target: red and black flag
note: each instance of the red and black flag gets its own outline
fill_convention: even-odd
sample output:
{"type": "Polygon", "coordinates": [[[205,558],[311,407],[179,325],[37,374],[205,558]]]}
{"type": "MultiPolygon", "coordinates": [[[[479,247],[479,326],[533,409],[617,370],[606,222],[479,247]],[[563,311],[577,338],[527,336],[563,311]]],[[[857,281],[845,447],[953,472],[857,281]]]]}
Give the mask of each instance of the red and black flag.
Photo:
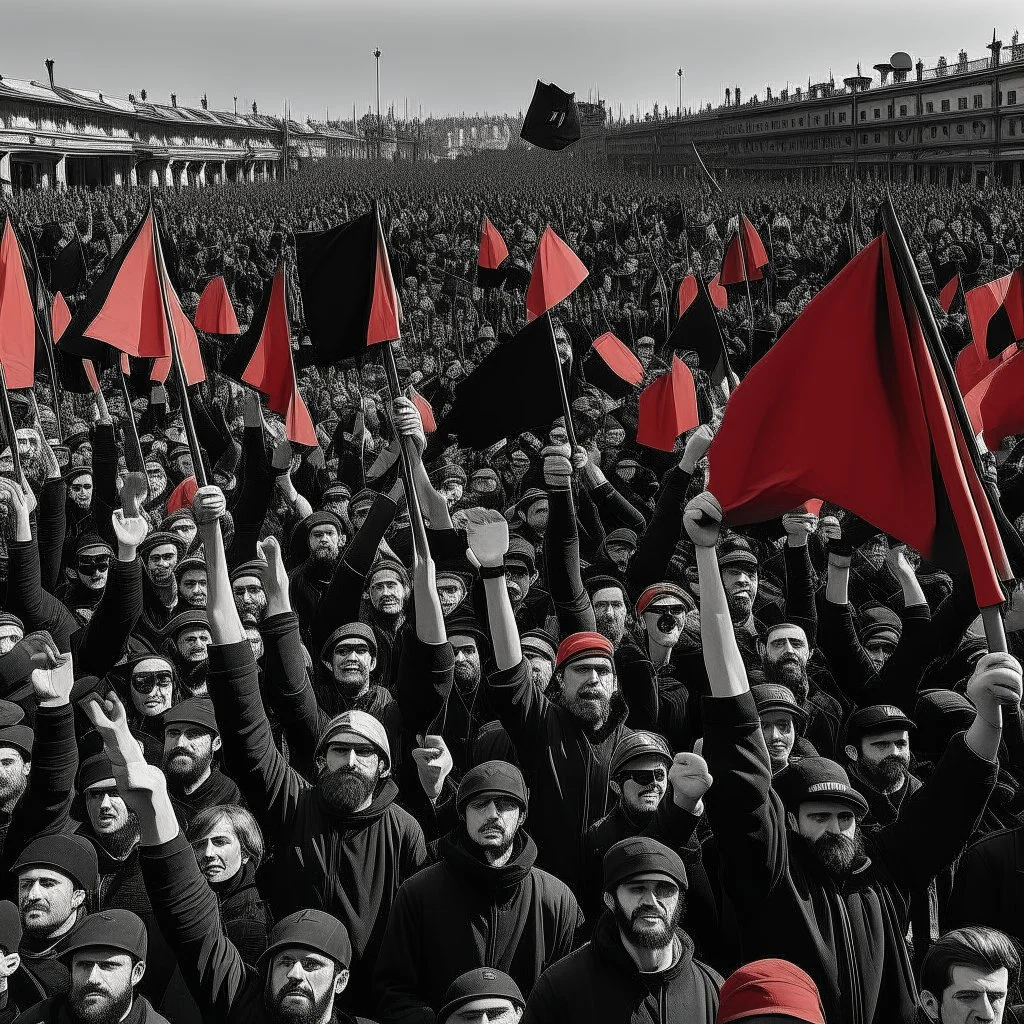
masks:
{"type": "Polygon", "coordinates": [[[21,246],[9,218],[5,218],[3,233],[0,239],[0,362],[3,366],[8,389],[33,388],[35,381],[36,326],[32,294],[29,288],[21,246]]]}
{"type": "Polygon", "coordinates": [[[994,452],[1006,437],[1024,432],[1024,375],[1024,359],[1018,351],[1014,350],[1008,353],[1009,358],[999,364],[987,380],[979,405],[980,419],[983,425],[985,445],[994,452]]]}
{"type": "Polygon", "coordinates": [[[695,275],[690,275],[682,281],[679,292],[680,316],[668,340],[667,349],[674,351],[690,350],[696,353],[699,360],[699,367],[709,375],[713,386],[717,386],[726,379],[731,370],[725,343],[716,311],[706,284],[703,279],[695,275]]]}
{"type": "Polygon", "coordinates": [[[76,229],[74,235],[51,260],[49,272],[49,286],[51,291],[57,291],[73,296],[85,291],[87,286],[88,268],[83,245],[76,229]]]}
{"type": "Polygon", "coordinates": [[[307,407],[297,389],[292,353],[285,293],[285,271],[281,265],[272,281],[268,308],[255,350],[241,377],[242,382],[255,388],[267,396],[267,408],[285,418],[287,440],[309,447],[317,447],[318,441],[307,407]]]}
{"type": "Polygon", "coordinates": [[[720,285],[732,285],[763,279],[761,268],[768,264],[768,256],[760,236],[746,215],[740,214],[739,227],[730,240],[722,264],[719,279],[720,285]]]}
{"type": "Polygon", "coordinates": [[[636,440],[639,444],[667,452],[673,451],[677,439],[686,431],[698,425],[699,419],[694,379],[689,369],[678,357],[673,356],[670,370],[660,376],[641,393],[639,401],[639,416],[636,440]]]}
{"type": "Polygon", "coordinates": [[[240,330],[223,275],[217,275],[207,283],[200,298],[195,315],[195,327],[207,333],[226,336],[236,336],[240,334],[240,330]]]}
{"type": "Polygon", "coordinates": [[[966,307],[965,291],[959,270],[957,270],[951,278],[942,287],[939,294],[939,304],[948,315],[963,312],[966,307]]]}
{"type": "Polygon", "coordinates": [[[329,366],[347,358],[361,355],[369,345],[400,339],[399,321],[401,312],[377,212],[372,210],[361,217],[322,232],[299,233],[295,236],[299,284],[307,329],[313,349],[312,362],[319,366],[329,366]]]}
{"type": "Polygon", "coordinates": [[[452,408],[439,426],[437,434],[457,434],[460,446],[482,451],[499,441],[550,423],[562,414],[561,392],[549,318],[541,316],[526,325],[515,337],[499,344],[472,373],[456,386],[452,408]]]}
{"type": "Polygon", "coordinates": [[[546,84],[538,80],[535,91],[521,130],[521,138],[527,142],[546,150],[560,151],[581,139],[581,124],[573,93],[566,93],[553,84],[546,84]]]}
{"type": "Polygon", "coordinates": [[[259,343],[267,317],[273,286],[273,277],[263,281],[261,294],[255,306],[251,322],[247,330],[238,337],[230,351],[221,361],[221,372],[234,380],[241,382],[242,377],[259,343]]]}
{"type": "Polygon", "coordinates": [[[504,281],[508,270],[507,260],[509,255],[507,247],[502,236],[489,219],[485,216],[482,223],[477,266],[477,284],[484,289],[499,287],[504,281]]]}
{"type": "MultiPolygon", "coordinates": [[[[169,311],[177,343],[177,352],[187,385],[195,385],[206,381],[206,373],[195,328],[184,313],[177,295],[169,280],[165,278],[165,289],[169,311]]],[[[169,355],[155,360],[152,367],[150,379],[160,383],[165,383],[170,373],[173,358],[169,355]]]]}
{"type": "Polygon", "coordinates": [[[606,332],[593,341],[582,362],[582,374],[587,383],[596,387],[614,400],[621,400],[633,395],[643,381],[643,366],[631,350],[611,332],[606,332]]]}
{"type": "Polygon", "coordinates": [[[98,366],[112,365],[113,360],[112,348],[138,358],[157,358],[169,356],[171,348],[154,248],[154,218],[151,211],[147,211],[76,309],[71,323],[61,337],[57,347],[67,354],[90,359],[98,366]]]}
{"type": "Polygon", "coordinates": [[[726,521],[736,525],[770,520],[816,497],[838,505],[953,571],[969,569],[980,608],[1003,602],[1000,578],[1008,578],[1009,568],[987,498],[972,459],[967,457],[958,420],[947,406],[915,305],[905,305],[897,285],[889,239],[885,233],[865,247],[812,301],[776,345],[756,364],[730,398],[721,426],[709,451],[711,491],[722,505],[726,521]],[[814,427],[827,422],[827,432],[814,427]]]}
{"type": "Polygon", "coordinates": [[[968,319],[979,357],[982,362],[990,358],[988,350],[988,335],[990,323],[1006,297],[1013,275],[1008,274],[1002,277],[970,289],[965,293],[965,301],[968,319]]]}
{"type": "Polygon", "coordinates": [[[1024,339],[1024,272],[1019,267],[1010,274],[1002,301],[989,320],[985,336],[987,356],[994,357],[1024,339]]]}
{"type": "Polygon", "coordinates": [[[541,317],[573,292],[588,276],[588,270],[565,242],[548,225],[543,233],[537,247],[529,286],[526,293],[526,319],[528,323],[541,317]]]}

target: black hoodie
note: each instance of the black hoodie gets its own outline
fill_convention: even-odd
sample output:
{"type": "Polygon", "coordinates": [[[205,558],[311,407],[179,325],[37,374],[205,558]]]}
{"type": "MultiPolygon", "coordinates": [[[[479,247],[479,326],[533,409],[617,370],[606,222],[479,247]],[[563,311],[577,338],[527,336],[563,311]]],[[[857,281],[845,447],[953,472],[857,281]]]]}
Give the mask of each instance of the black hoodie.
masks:
{"type": "Polygon", "coordinates": [[[465,834],[454,833],[439,843],[441,862],[426,868],[402,885],[391,911],[374,978],[378,1015],[392,1024],[433,1024],[451,980],[476,967],[492,967],[514,977],[525,997],[546,968],[571,952],[582,917],[575,898],[564,882],[533,866],[538,852],[533,840],[520,830],[508,863],[501,867],[490,866],[465,834]]]}

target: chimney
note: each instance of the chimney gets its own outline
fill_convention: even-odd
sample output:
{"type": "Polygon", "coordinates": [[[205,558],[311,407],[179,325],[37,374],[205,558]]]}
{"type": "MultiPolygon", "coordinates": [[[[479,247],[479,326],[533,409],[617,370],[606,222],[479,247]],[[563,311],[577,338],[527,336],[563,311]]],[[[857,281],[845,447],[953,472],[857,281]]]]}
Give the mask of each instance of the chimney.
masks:
{"type": "Polygon", "coordinates": [[[741,91],[739,86],[736,86],[734,90],[735,102],[737,106],[741,105],[741,91]]]}
{"type": "Polygon", "coordinates": [[[731,89],[728,87],[726,87],[725,92],[725,106],[727,107],[731,105],[731,89]]]}
{"type": "Polygon", "coordinates": [[[46,59],[44,63],[47,69],[49,82],[51,89],[54,87],[54,67],[55,63],[53,59],[46,59]]]}
{"type": "Polygon", "coordinates": [[[176,94],[172,92],[170,95],[171,106],[175,108],[177,107],[177,98],[176,94]]]}

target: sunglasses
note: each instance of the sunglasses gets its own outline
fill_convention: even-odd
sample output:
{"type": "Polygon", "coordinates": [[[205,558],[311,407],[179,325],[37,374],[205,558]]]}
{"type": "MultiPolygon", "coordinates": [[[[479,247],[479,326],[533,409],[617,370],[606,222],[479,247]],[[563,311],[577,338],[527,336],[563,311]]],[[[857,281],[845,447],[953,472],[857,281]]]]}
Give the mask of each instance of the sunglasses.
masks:
{"type": "Polygon", "coordinates": [[[685,617],[687,613],[687,609],[683,604],[671,605],[662,605],[660,604],[647,609],[649,612],[657,614],[666,614],[681,619],[685,617]]]}
{"type": "Polygon", "coordinates": [[[145,695],[150,693],[157,688],[168,688],[173,684],[173,678],[171,672],[167,671],[159,672],[141,672],[134,674],[131,680],[131,687],[135,692],[145,695]]]}
{"type": "Polygon", "coordinates": [[[108,571],[111,561],[110,555],[91,556],[80,556],[77,560],[77,568],[79,572],[87,574],[96,571],[108,571]]]}
{"type": "Polygon", "coordinates": [[[662,783],[667,780],[667,769],[663,767],[645,770],[626,770],[620,773],[619,777],[623,781],[632,781],[641,787],[645,787],[657,782],[662,783]]]}

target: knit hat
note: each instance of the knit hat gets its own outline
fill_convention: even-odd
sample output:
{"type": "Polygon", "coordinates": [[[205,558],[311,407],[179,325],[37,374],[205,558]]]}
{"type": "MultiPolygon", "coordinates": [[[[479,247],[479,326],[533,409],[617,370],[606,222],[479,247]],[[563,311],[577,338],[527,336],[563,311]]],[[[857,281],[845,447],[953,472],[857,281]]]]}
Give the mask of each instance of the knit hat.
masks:
{"type": "Polygon", "coordinates": [[[187,521],[195,523],[195,518],[190,507],[182,507],[168,514],[160,523],[160,531],[170,531],[173,525],[180,521],[187,521]]]}
{"type": "Polygon", "coordinates": [[[490,760],[471,768],[464,777],[458,788],[457,795],[457,807],[460,814],[464,812],[466,805],[472,800],[482,796],[507,796],[519,802],[524,812],[528,810],[529,792],[521,772],[517,767],[501,760],[490,760]]]}
{"type": "Polygon", "coordinates": [[[624,528],[620,528],[612,531],[606,536],[605,545],[620,544],[630,547],[635,552],[638,545],[638,537],[635,531],[624,528]]]}
{"type": "Polygon", "coordinates": [[[849,806],[860,818],[868,812],[868,804],[862,795],[850,786],[848,774],[838,763],[820,756],[803,757],[798,761],[791,761],[788,767],[773,778],[772,784],[782,799],[788,811],[797,813],[801,804],[809,800],[835,801],[849,806]]]}
{"type": "Polygon", "coordinates": [[[688,885],[686,870],[682,860],[675,851],[653,839],[641,835],[621,840],[608,849],[603,858],[603,888],[605,892],[611,892],[626,879],[648,874],[664,875],[676,882],[680,889],[685,890],[688,885]]]}
{"type": "Polygon", "coordinates": [[[102,753],[90,756],[81,762],[75,788],[81,794],[92,785],[114,778],[113,767],[107,755],[102,753]]]}
{"type": "Polygon", "coordinates": [[[360,621],[355,621],[340,626],[333,631],[327,639],[320,652],[320,660],[326,660],[332,656],[335,647],[343,638],[358,638],[364,640],[370,648],[373,656],[377,657],[378,645],[376,635],[370,626],[360,621]]]}
{"type": "Polygon", "coordinates": [[[860,636],[862,644],[874,640],[886,640],[895,645],[899,643],[902,633],[903,625],[899,615],[887,606],[877,603],[863,605],[859,610],[861,625],[860,636]]]}
{"type": "Polygon", "coordinates": [[[547,500],[548,496],[547,491],[534,487],[528,489],[521,497],[517,503],[516,510],[526,513],[531,505],[542,499],[547,500]]]}
{"type": "Polygon", "coordinates": [[[509,540],[509,547],[504,559],[506,563],[513,562],[522,564],[531,576],[536,572],[536,554],[534,546],[518,535],[512,535],[509,540]]]}
{"type": "Polygon", "coordinates": [[[91,478],[93,474],[91,467],[85,466],[71,468],[64,476],[65,484],[70,487],[73,482],[81,477],[88,476],[91,478]]]}
{"type": "MultiPolygon", "coordinates": [[[[344,528],[339,517],[329,510],[318,510],[313,512],[302,521],[300,525],[308,537],[313,528],[319,526],[330,525],[334,526],[340,535],[344,534],[344,528]]],[[[351,508],[352,502],[349,503],[351,508]]]]}
{"type": "Polygon", "coordinates": [[[386,763],[390,766],[391,760],[389,741],[386,730],[380,721],[364,711],[353,710],[334,716],[322,731],[315,752],[315,758],[319,758],[332,740],[342,734],[350,732],[376,747],[386,763]]]}
{"type": "Polygon", "coordinates": [[[597,592],[606,589],[617,589],[621,591],[624,600],[626,596],[626,586],[621,580],[613,576],[603,573],[592,575],[587,574],[583,581],[588,595],[592,601],[597,592]]]}
{"type": "Polygon", "coordinates": [[[609,765],[609,779],[614,779],[631,761],[643,756],[660,756],[668,766],[673,763],[673,756],[667,742],[660,734],[644,731],[638,731],[626,735],[615,745],[609,765]]]}
{"type": "Polygon", "coordinates": [[[464,486],[467,481],[466,473],[462,467],[456,464],[450,463],[444,463],[428,472],[428,477],[431,483],[435,486],[441,486],[450,481],[456,481],[464,486]]]}
{"type": "Polygon", "coordinates": [[[149,534],[138,547],[138,552],[144,562],[150,551],[159,546],[172,545],[177,549],[179,559],[185,555],[186,546],[183,540],[175,534],[167,531],[160,530],[149,534]]]}
{"type": "Polygon", "coordinates": [[[342,497],[347,498],[351,498],[351,488],[346,484],[339,482],[335,482],[324,489],[322,496],[323,500],[342,497]]]}
{"type": "Polygon", "coordinates": [[[672,597],[683,603],[688,610],[694,608],[694,601],[692,596],[677,585],[666,582],[659,582],[648,587],[643,591],[637,600],[635,608],[638,617],[654,602],[663,597],[672,597]]]}
{"type": "Polygon", "coordinates": [[[78,835],[57,834],[41,837],[29,843],[23,850],[10,871],[15,875],[24,870],[32,868],[48,868],[67,876],[77,888],[89,891],[97,888],[99,879],[97,854],[92,844],[78,835]]]}
{"type": "Polygon", "coordinates": [[[299,947],[320,953],[333,960],[343,969],[348,969],[352,958],[351,942],[347,930],[340,920],[323,911],[314,909],[299,910],[283,918],[276,923],[269,934],[267,947],[257,960],[258,967],[271,959],[280,950],[291,947],[299,947]]]}
{"type": "Polygon", "coordinates": [[[555,670],[563,669],[571,662],[583,657],[603,656],[613,661],[614,649],[610,641],[602,634],[595,632],[576,632],[563,639],[558,648],[556,655],[555,670]]]}
{"type": "Polygon", "coordinates": [[[766,959],[743,965],[726,979],[720,990],[717,1024],[728,1024],[741,1020],[754,1024],[782,1018],[813,1024],[825,1024],[825,1017],[817,987],[809,975],[792,963],[779,959],[766,959]]]}
{"type": "Polygon", "coordinates": [[[511,977],[495,969],[484,967],[473,969],[461,975],[452,982],[444,996],[444,1004],[435,1016],[436,1024],[445,1024],[453,1014],[461,1008],[479,999],[506,999],[518,1009],[522,1010],[526,1004],[518,985],[511,977]]]}
{"type": "Polygon", "coordinates": [[[757,711],[759,715],[775,711],[782,711],[791,715],[798,729],[804,728],[808,720],[808,715],[799,704],[790,688],[781,684],[764,683],[751,686],[750,691],[754,699],[757,711]]]}
{"type": "Polygon", "coordinates": [[[445,630],[449,640],[456,636],[464,636],[471,637],[476,641],[478,650],[486,651],[490,645],[490,637],[481,624],[475,617],[465,613],[461,613],[446,620],[445,625],[445,630]]]}
{"type": "Polygon", "coordinates": [[[203,729],[216,736],[220,736],[212,701],[207,697],[197,697],[184,700],[173,706],[163,713],[162,724],[164,729],[172,725],[192,725],[203,729]]]}
{"type": "Polygon", "coordinates": [[[350,516],[359,507],[363,505],[371,506],[378,496],[377,492],[368,488],[363,488],[350,498],[349,509],[350,516]]]}
{"type": "Polygon", "coordinates": [[[525,631],[521,634],[520,641],[523,652],[539,654],[545,657],[554,664],[557,656],[556,644],[554,638],[545,630],[539,628],[525,631]]]}
{"type": "Polygon", "coordinates": [[[146,926],[140,917],[126,909],[109,909],[87,914],[64,942],[59,955],[60,959],[70,958],[76,951],[88,948],[112,948],[126,953],[137,961],[145,961],[148,949],[148,936],[146,926]]]}
{"type": "Polygon", "coordinates": [[[24,634],[25,630],[23,621],[17,616],[12,613],[4,611],[0,613],[0,626],[13,626],[17,628],[24,634]]]}
{"type": "Polygon", "coordinates": [[[409,588],[410,584],[407,570],[403,563],[394,558],[385,556],[375,561],[366,577],[366,590],[368,591],[372,585],[376,576],[385,571],[392,572],[397,576],[403,587],[409,588]]]}
{"type": "Polygon", "coordinates": [[[19,948],[22,937],[22,929],[20,912],[17,906],[9,900],[2,900],[0,904],[0,950],[6,955],[16,952],[19,948]]]}
{"type": "Polygon", "coordinates": [[[207,565],[204,557],[197,555],[191,555],[179,561],[175,568],[175,575],[179,582],[185,573],[191,570],[207,570],[207,565]]]}
{"type": "Polygon", "coordinates": [[[757,570],[759,563],[750,543],[746,538],[738,535],[733,535],[720,542],[717,551],[719,569],[729,566],[745,566],[752,569],[757,570]]]}
{"type": "Polygon", "coordinates": [[[0,747],[11,747],[20,752],[26,760],[31,760],[34,738],[33,730],[24,724],[16,723],[0,729],[0,747]]]}
{"type": "Polygon", "coordinates": [[[253,559],[242,563],[231,570],[229,576],[231,582],[234,583],[237,579],[245,577],[253,577],[258,578],[262,586],[265,571],[266,572],[268,568],[268,564],[261,559],[253,559]]]}

